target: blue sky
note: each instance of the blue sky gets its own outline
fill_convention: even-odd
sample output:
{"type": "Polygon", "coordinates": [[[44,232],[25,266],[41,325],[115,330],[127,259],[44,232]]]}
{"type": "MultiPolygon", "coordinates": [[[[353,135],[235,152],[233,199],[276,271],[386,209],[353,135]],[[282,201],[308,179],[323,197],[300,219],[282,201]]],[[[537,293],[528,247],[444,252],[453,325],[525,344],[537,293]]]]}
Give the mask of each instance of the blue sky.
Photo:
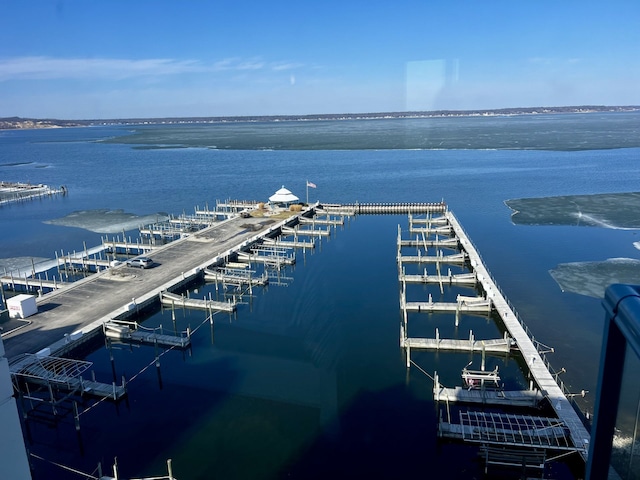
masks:
{"type": "Polygon", "coordinates": [[[228,1],[100,0],[3,1],[0,10],[0,117],[111,118],[177,116],[259,115],[372,112],[447,109],[479,109],[527,106],[598,105],[640,105],[640,1],[453,0],[323,1],[234,0],[228,1]]]}

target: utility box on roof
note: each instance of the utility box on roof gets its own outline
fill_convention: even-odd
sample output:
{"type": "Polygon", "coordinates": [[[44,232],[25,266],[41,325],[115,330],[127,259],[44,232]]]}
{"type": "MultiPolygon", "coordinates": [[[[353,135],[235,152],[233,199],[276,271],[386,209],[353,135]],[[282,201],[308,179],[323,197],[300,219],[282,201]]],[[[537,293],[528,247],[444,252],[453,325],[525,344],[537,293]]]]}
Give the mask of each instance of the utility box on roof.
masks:
{"type": "Polygon", "coordinates": [[[37,308],[35,296],[25,294],[21,294],[7,299],[6,301],[9,312],[9,318],[26,318],[37,313],[37,308]]]}

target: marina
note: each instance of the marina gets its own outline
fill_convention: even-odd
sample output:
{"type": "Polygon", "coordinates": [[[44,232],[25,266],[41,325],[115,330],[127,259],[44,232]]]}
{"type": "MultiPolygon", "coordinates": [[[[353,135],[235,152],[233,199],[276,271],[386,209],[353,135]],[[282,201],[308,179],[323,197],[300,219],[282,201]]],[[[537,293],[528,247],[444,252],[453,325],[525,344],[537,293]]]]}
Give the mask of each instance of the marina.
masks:
{"type": "MultiPolygon", "coordinates": [[[[512,306],[517,306],[539,351],[556,350],[541,357],[571,403],[592,415],[603,310],[597,297],[585,296],[585,287],[578,277],[569,291],[548,274],[560,263],[634,257],[635,231],[587,226],[577,218],[573,199],[586,214],[588,205],[573,198],[606,192],[633,192],[638,186],[637,172],[629,167],[638,155],[638,148],[615,148],[634,138],[638,114],[606,114],[464,119],[350,122],[354,136],[341,136],[346,122],[323,122],[339,150],[328,150],[324,142],[304,140],[313,150],[280,151],[270,139],[252,141],[261,124],[206,126],[137,126],[2,132],[4,178],[28,178],[51,185],[70,184],[70,194],[2,207],[2,271],[31,275],[31,261],[55,265],[54,250],[83,252],[83,242],[98,246],[107,233],[140,242],[136,227],[211,202],[213,198],[266,198],[284,182],[294,193],[303,192],[306,176],[319,187],[309,191],[312,201],[335,202],[336,212],[348,205],[447,199],[512,306]],[[518,223],[504,201],[535,197],[538,215],[518,223]],[[356,138],[387,140],[371,130],[397,131],[390,150],[354,146],[356,138]],[[221,139],[212,139],[220,129],[230,138],[237,137],[240,150],[225,150],[221,139]],[[477,128],[487,135],[487,150],[475,148],[477,128]],[[561,225],[536,225],[543,219],[560,220],[561,225]],[[553,203],[557,195],[569,195],[561,206],[553,203]],[[570,151],[584,140],[587,150],[570,151]],[[179,148],[189,131],[189,148],[179,148]],[[472,133],[462,139],[458,133],[466,127],[472,133]],[[543,130],[559,135],[539,137],[543,130]]],[[[390,478],[424,473],[440,478],[482,478],[486,451],[492,460],[515,464],[510,472],[520,476],[523,456],[537,456],[539,468],[526,476],[568,480],[582,477],[575,452],[556,462],[554,452],[534,454],[532,447],[493,457],[503,447],[437,439],[438,422],[432,384],[412,362],[409,372],[398,339],[400,285],[396,257],[395,229],[401,223],[405,239],[417,240],[408,230],[406,213],[388,216],[363,215],[353,217],[326,242],[316,238],[314,252],[296,250],[297,265],[268,270],[270,287],[257,289],[239,305],[235,315],[221,312],[210,325],[207,310],[174,309],[177,332],[192,326],[191,349],[159,349],[163,387],[158,386],[154,347],[113,343],[111,351],[104,346],[101,333],[69,351],[68,355],[93,361],[98,381],[111,382],[110,352],[114,355],[118,384],[152,365],[126,385],[131,408],[106,401],[81,415],[85,457],[80,455],[73,425],[64,421],[54,430],[29,420],[32,453],[90,472],[101,457],[120,460],[123,478],[145,477],[162,470],[166,459],[171,457],[179,480],[218,476],[226,478],[328,478],[341,472],[390,478]],[[317,408],[311,399],[333,397],[334,408],[317,408]],[[313,420],[322,410],[330,420],[319,429],[313,420]],[[327,379],[322,389],[315,388],[316,378],[327,379]]],[[[217,300],[215,283],[205,283],[188,269],[170,267],[162,253],[151,270],[113,268],[107,279],[133,291],[109,311],[130,315],[147,327],[174,332],[171,307],[159,308],[159,293],[145,306],[137,287],[169,266],[176,274],[157,283],[188,277],[187,283],[174,293],[217,300]]],[[[409,338],[436,337],[449,340],[486,340],[503,338],[504,328],[495,310],[490,315],[461,313],[457,330],[453,313],[409,312],[409,338]]],[[[462,385],[460,371],[471,359],[479,370],[481,352],[412,349],[411,359],[450,388],[462,385]]],[[[506,391],[526,390],[531,379],[521,353],[486,354],[488,372],[497,365],[506,391]]],[[[482,287],[446,286],[442,295],[435,284],[407,284],[407,301],[425,303],[456,303],[456,296],[483,297],[482,287]]],[[[318,131],[316,122],[270,124],[278,144],[318,131]]],[[[76,299],[85,319],[100,313],[111,291],[97,288],[76,299]]],[[[611,225],[629,226],[632,211],[620,200],[614,216],[604,212],[596,217],[611,225]]],[[[546,398],[535,414],[526,407],[487,406],[485,410],[555,417],[546,398]]],[[[75,286],[44,305],[38,315],[60,313],[75,286]]],[[[58,323],[40,324],[39,332],[56,343],[65,337],[58,323]]],[[[36,478],[71,478],[35,459],[36,478]]],[[[403,262],[407,274],[435,273],[434,264],[403,262]]],[[[460,409],[482,410],[486,407],[451,403],[451,421],[458,422],[460,409]]],[[[462,263],[442,263],[441,273],[471,271],[462,263]]],[[[429,215],[415,213],[414,227],[426,227],[429,215]]],[[[71,275],[69,280],[92,283],[93,273],[71,275]]],[[[418,256],[418,247],[401,247],[404,256],[418,256]]],[[[266,216],[245,223],[273,221],[265,230],[282,219],[266,216]]],[[[505,468],[491,462],[488,474],[503,473],[505,468]]],[[[429,247],[429,255],[461,252],[429,247]]],[[[238,263],[233,253],[225,264],[224,247],[220,265],[238,263]]],[[[191,241],[206,249],[204,233],[191,241]]],[[[117,251],[116,260],[140,253],[117,251]]],[[[4,321],[3,339],[15,322],[4,321]]],[[[441,215],[433,213],[430,222],[435,227],[441,215]]],[[[262,264],[250,268],[262,274],[262,264]]],[[[48,279],[58,277],[53,266],[48,279]]],[[[75,324],[65,332],[84,328],[75,324]]],[[[153,246],[166,247],[158,238],[153,246]]]]}
{"type": "MultiPolygon", "coordinates": [[[[433,398],[435,402],[490,405],[507,407],[532,408],[546,400],[555,411],[557,425],[534,441],[525,432],[517,442],[512,439],[507,428],[494,438],[473,432],[475,427],[467,425],[480,420],[477,412],[461,413],[461,424],[455,424],[448,418],[439,422],[439,436],[482,443],[484,449],[499,444],[522,448],[528,447],[561,449],[579,452],[585,459],[588,434],[548,370],[538,351],[518,322],[516,326],[507,319],[516,317],[485,269],[470,241],[451,212],[445,210],[440,217],[431,218],[432,206],[423,210],[429,216],[414,243],[403,240],[399,228],[397,244],[398,279],[401,285],[401,310],[400,347],[405,350],[407,369],[412,365],[411,350],[479,352],[483,358],[481,370],[461,370],[465,387],[448,388],[441,384],[438,374],[434,374],[433,398]],[[413,313],[453,314],[457,328],[461,315],[487,316],[497,312],[506,328],[502,339],[476,339],[471,330],[468,339],[440,338],[439,328],[435,328],[435,339],[408,336],[408,316],[413,313]],[[497,368],[485,371],[484,355],[511,355],[520,353],[533,375],[529,390],[504,390],[497,368]],[[445,285],[476,289],[480,288],[481,295],[456,295],[456,302],[434,302],[430,293],[426,302],[407,301],[407,286],[416,283],[438,285],[442,294],[445,285]],[[429,274],[427,267],[418,275],[405,273],[403,266],[422,263],[436,267],[437,274],[429,274]],[[447,245],[458,245],[461,251],[443,256],[439,236],[446,231],[449,237],[447,245]],[[440,274],[441,262],[471,272],[440,274]],[[418,248],[416,257],[404,255],[402,248],[418,248]],[[434,229],[428,226],[431,222],[439,226],[434,229]]],[[[314,206],[266,228],[251,217],[229,216],[228,220],[208,227],[154,250],[154,259],[160,266],[140,273],[143,278],[177,263],[184,269],[185,247],[193,255],[203,246],[226,236],[234,241],[217,247],[216,255],[204,261],[193,259],[187,271],[167,283],[160,276],[129,300],[111,288],[115,309],[92,315],[93,320],[81,329],[67,333],[62,345],[40,346],[39,355],[54,359],[56,352],[72,350],[70,338],[85,341],[99,330],[108,341],[182,349],[191,347],[190,328],[180,334],[167,334],[160,328],[149,328],[127,319],[152,303],[155,295],[164,307],[169,307],[174,318],[176,308],[203,310],[209,313],[212,326],[214,312],[234,313],[237,309],[235,296],[224,301],[195,297],[171,292],[199,277],[206,281],[242,288],[266,285],[273,278],[274,272],[265,271],[258,275],[256,270],[245,267],[244,262],[279,268],[296,262],[291,250],[301,245],[283,243],[278,237],[303,234],[312,231],[297,227],[303,217],[306,225],[314,225],[307,218],[314,215],[314,206]],[[245,233],[220,235],[220,231],[241,223],[245,233]],[[246,228],[248,221],[260,228],[246,228]]],[[[82,381],[79,367],[73,381],[45,375],[41,367],[39,375],[34,375],[34,360],[13,363],[13,377],[29,377],[30,381],[58,389],[65,385],[67,390],[118,399],[125,394],[124,384],[116,390],[115,384],[103,386],[82,381]]],[[[93,258],[96,273],[77,286],[67,286],[62,292],[81,289],[90,292],[93,285],[124,267],[108,262],[102,264],[93,258]],[[99,271],[102,265],[109,273],[99,271]]],[[[58,259],[57,268],[86,268],[86,255],[68,255],[58,259]]],[[[491,422],[544,422],[548,420],[530,417],[491,416],[491,422]]],[[[7,336],[6,344],[13,355],[25,346],[15,342],[29,336],[28,332],[7,336]]],[[[138,252],[142,249],[113,241],[111,245],[104,241],[102,247],[138,252]]],[[[38,300],[41,306],[52,294],[48,294],[38,300]]],[[[420,219],[411,217],[410,224],[421,224],[420,219]]],[[[22,351],[29,358],[36,352],[22,351]]],[[[100,286],[100,290],[109,289],[108,283],[100,286]]],[[[419,212],[411,207],[412,216],[419,212]]],[[[408,233],[416,234],[415,227],[408,233]]],[[[128,274],[123,271],[125,282],[128,274]]]]}

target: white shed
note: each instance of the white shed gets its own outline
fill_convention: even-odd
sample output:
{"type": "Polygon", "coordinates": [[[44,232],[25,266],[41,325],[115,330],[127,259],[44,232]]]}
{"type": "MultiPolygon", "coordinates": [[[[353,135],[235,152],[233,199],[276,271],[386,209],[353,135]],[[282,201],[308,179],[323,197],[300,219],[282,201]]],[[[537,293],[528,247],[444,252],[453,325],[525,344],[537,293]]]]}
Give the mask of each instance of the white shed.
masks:
{"type": "Polygon", "coordinates": [[[6,303],[9,311],[10,318],[26,318],[37,313],[36,296],[25,294],[19,294],[19,295],[6,299],[6,303]]]}

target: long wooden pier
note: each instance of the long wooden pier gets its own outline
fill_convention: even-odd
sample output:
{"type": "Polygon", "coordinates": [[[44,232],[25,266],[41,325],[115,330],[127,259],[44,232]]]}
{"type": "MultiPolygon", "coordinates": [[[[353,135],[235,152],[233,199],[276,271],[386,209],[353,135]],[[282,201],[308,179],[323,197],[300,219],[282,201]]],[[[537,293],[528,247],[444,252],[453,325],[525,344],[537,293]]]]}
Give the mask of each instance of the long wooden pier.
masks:
{"type": "MultiPolygon", "coordinates": [[[[447,209],[447,205],[443,202],[437,203],[366,203],[344,204],[332,211],[352,211],[356,214],[414,214],[437,213],[444,213],[447,209]]],[[[332,212],[331,206],[327,205],[322,206],[328,211],[332,212]]]]}
{"type": "Polygon", "coordinates": [[[549,371],[536,347],[523,326],[489,273],[475,247],[468,237],[455,216],[448,211],[444,214],[454,229],[462,247],[468,254],[476,276],[501,319],[510,336],[514,339],[531,374],[537,386],[547,399],[554,410],[558,418],[568,430],[571,441],[584,460],[587,458],[590,435],[573,407],[549,371]]]}

